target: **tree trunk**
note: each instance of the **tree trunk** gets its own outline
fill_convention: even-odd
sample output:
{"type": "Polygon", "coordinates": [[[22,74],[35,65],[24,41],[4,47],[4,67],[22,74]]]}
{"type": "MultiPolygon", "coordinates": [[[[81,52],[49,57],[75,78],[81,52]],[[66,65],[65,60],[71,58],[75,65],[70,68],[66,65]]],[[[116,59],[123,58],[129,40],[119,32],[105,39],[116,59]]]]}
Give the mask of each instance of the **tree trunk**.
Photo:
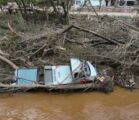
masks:
{"type": "Polygon", "coordinates": [[[0,9],[2,13],[3,12],[2,5],[0,5],[0,9]]]}
{"type": "Polygon", "coordinates": [[[24,14],[22,10],[22,8],[18,0],[15,0],[15,1],[19,7],[19,10],[23,18],[24,18],[24,14]]]}

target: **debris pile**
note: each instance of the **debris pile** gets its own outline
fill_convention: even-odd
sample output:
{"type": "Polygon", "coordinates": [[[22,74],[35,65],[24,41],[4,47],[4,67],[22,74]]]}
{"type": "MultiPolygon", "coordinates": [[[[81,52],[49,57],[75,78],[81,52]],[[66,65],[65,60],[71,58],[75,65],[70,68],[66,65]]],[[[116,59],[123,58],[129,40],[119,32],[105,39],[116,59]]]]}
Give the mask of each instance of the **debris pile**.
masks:
{"type": "MultiPolygon", "coordinates": [[[[78,17],[74,16],[70,16],[71,18],[69,26],[60,24],[56,25],[49,22],[49,23],[46,22],[44,26],[40,25],[35,25],[29,24],[34,28],[32,31],[30,27],[23,31],[17,30],[17,24],[13,23],[16,21],[11,21],[11,23],[7,23],[7,27],[5,31],[7,32],[0,36],[0,55],[10,60],[11,63],[10,65],[14,68],[11,64],[15,63],[17,66],[28,67],[34,67],[36,66],[40,68],[47,64],[55,65],[60,64],[64,64],[68,62],[69,58],[74,57],[82,59],[86,59],[92,62],[96,67],[100,75],[102,71],[101,67],[103,66],[103,69],[110,67],[111,69],[110,73],[108,72],[101,77],[97,77],[102,81],[103,77],[110,79],[115,83],[124,87],[131,87],[135,86],[135,84],[138,78],[139,68],[139,40],[138,42],[139,34],[138,21],[134,18],[119,18],[104,16],[100,18],[89,16],[80,16],[78,17]]],[[[0,64],[0,78],[5,79],[7,78],[2,77],[5,72],[5,64],[0,64]]],[[[8,76],[10,76],[9,72],[11,69],[6,70],[8,76]]],[[[3,61],[7,63],[4,59],[3,61]]]]}

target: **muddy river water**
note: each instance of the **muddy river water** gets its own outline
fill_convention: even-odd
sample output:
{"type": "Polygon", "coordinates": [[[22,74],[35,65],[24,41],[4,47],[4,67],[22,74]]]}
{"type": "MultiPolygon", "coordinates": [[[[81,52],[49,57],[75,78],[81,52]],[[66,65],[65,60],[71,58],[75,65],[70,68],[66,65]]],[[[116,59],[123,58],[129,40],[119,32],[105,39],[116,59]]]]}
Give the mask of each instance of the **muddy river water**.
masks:
{"type": "Polygon", "coordinates": [[[115,88],[114,92],[109,94],[100,93],[98,92],[84,93],[62,94],[39,93],[15,94],[16,95],[0,95],[0,120],[139,120],[139,90],[137,90],[133,91],[133,92],[118,88],[115,88]]]}

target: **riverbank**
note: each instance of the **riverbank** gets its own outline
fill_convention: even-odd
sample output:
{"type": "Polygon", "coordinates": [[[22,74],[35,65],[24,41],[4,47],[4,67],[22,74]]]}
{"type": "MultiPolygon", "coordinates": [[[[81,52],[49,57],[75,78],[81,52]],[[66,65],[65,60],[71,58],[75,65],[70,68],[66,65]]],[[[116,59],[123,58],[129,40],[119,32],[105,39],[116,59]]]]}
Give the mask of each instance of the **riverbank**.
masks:
{"type": "MultiPolygon", "coordinates": [[[[91,61],[91,62],[96,68],[98,72],[99,76],[112,80],[115,84],[127,88],[134,88],[134,85],[138,85],[138,56],[138,27],[139,25],[138,16],[134,17],[123,17],[101,16],[100,18],[93,16],[87,17],[87,15],[80,16],[74,15],[70,15],[70,21],[68,25],[64,25],[60,23],[56,18],[52,17],[46,20],[38,17],[37,19],[28,19],[28,22],[25,21],[20,14],[1,14],[0,23],[0,49],[3,56],[7,58],[19,67],[37,67],[43,71],[43,67],[47,64],[54,65],[68,64],[68,60],[72,57],[91,61]]],[[[0,78],[2,83],[6,84],[10,84],[14,74],[14,70],[4,62],[1,62],[0,66],[0,78]]],[[[42,73],[40,71],[40,76],[42,73]]]]}

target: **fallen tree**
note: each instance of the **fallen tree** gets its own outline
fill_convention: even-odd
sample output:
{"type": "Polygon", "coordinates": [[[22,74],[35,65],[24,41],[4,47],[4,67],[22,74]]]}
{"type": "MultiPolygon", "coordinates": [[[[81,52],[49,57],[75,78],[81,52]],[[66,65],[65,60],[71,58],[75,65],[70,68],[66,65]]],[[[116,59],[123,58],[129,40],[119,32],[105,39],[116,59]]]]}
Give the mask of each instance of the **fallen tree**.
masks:
{"type": "Polygon", "coordinates": [[[6,58],[0,55],[0,60],[1,60],[11,66],[12,68],[16,70],[18,67],[18,66],[13,63],[13,62],[6,58]]]}
{"type": "Polygon", "coordinates": [[[81,27],[73,25],[70,26],[61,33],[64,33],[68,31],[73,28],[75,28],[81,31],[87,32],[92,34],[105,40],[113,44],[120,45],[121,43],[115,40],[109,39],[111,38],[104,37],[104,36],[99,34],[95,32],[81,27]]]}

